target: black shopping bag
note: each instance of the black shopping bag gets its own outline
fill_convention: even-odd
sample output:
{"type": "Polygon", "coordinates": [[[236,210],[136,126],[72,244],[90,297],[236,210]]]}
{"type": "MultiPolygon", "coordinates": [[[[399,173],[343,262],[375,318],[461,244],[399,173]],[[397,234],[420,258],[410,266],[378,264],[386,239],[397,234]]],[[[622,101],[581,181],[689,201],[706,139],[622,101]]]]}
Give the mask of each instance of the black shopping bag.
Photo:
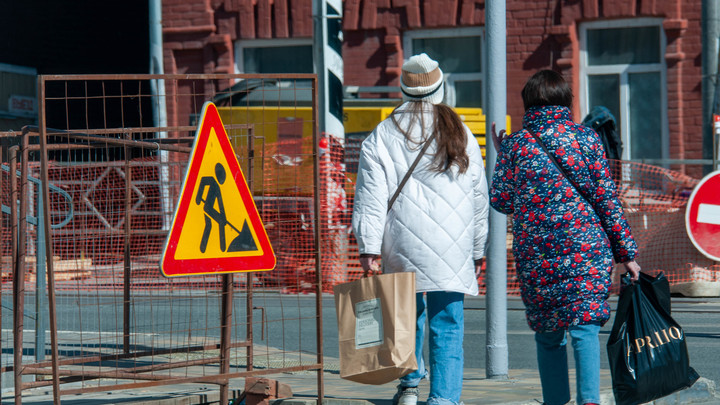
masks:
{"type": "Polygon", "coordinates": [[[670,295],[668,279],[661,273],[655,277],[642,273],[638,282],[629,283],[629,273],[622,277],[624,287],[621,291],[613,327],[607,344],[607,348],[615,398],[617,405],[625,405],[646,403],[692,385],[700,377],[690,365],[685,335],[682,329],[673,319],[670,314],[670,295]]]}

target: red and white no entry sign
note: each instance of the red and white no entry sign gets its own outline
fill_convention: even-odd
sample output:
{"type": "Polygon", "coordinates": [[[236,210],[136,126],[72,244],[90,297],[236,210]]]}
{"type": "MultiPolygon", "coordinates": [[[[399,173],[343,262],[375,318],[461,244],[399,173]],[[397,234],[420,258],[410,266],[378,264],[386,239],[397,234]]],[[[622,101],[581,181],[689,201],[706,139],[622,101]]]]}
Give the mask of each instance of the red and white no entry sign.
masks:
{"type": "Polygon", "coordinates": [[[687,232],[692,242],[700,252],[709,258],[716,261],[720,261],[720,171],[715,171],[703,178],[693,191],[689,199],[686,211],[686,226],[687,232]]]}

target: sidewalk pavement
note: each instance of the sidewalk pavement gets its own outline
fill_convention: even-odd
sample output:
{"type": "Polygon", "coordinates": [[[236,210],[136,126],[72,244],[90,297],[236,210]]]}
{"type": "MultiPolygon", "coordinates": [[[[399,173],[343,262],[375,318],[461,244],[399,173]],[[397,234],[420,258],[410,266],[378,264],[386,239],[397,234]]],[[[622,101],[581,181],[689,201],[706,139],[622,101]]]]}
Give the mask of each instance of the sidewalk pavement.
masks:
{"type": "MultiPolygon", "coordinates": [[[[479,404],[539,405],[542,399],[538,370],[518,369],[510,370],[507,379],[485,379],[485,369],[465,369],[462,400],[465,405],[479,404]]],[[[219,398],[218,386],[207,384],[182,384],[122,391],[103,392],[61,397],[61,402],[65,405],[119,404],[126,405],[177,405],[218,404],[219,398]]],[[[359,384],[341,379],[335,370],[327,370],[323,372],[325,405],[391,405],[391,400],[396,390],[395,382],[379,386],[359,384]]],[[[317,371],[292,373],[272,374],[265,377],[290,385],[294,397],[274,401],[274,405],[315,405],[318,394],[317,371]]],[[[656,401],[653,405],[710,404],[720,405],[720,392],[716,392],[716,383],[701,377],[692,387],[656,401]]],[[[51,405],[53,401],[51,388],[24,392],[22,404],[51,405]]],[[[615,404],[612,392],[609,370],[601,370],[601,405],[615,404]]],[[[230,382],[230,399],[238,397],[244,385],[244,379],[235,379],[230,382]]],[[[427,380],[420,384],[420,402],[424,404],[428,390],[427,380]]],[[[12,392],[3,392],[2,404],[13,404],[12,392]]],[[[571,386],[574,387],[574,375],[571,369],[571,386]]]]}

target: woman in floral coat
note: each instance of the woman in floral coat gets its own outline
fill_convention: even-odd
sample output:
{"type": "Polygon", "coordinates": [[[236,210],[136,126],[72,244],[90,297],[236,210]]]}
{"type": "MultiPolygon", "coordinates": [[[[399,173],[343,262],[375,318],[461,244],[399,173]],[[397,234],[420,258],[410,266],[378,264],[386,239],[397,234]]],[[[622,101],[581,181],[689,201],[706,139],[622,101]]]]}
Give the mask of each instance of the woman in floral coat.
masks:
{"type": "Polygon", "coordinates": [[[490,195],[492,207],[513,217],[513,251],[528,323],[535,332],[538,362],[545,404],[552,405],[566,404],[570,399],[566,346],[566,331],[572,337],[577,376],[577,404],[599,403],[600,355],[598,332],[611,316],[608,300],[613,262],[622,263],[636,280],[640,269],[634,260],[637,248],[617,194],[599,138],[592,129],[573,123],[571,115],[572,93],[569,86],[558,73],[544,69],[531,77],[522,92],[525,111],[522,130],[508,135],[503,132],[493,138],[498,154],[490,195]],[[569,181],[554,164],[548,153],[552,154],[573,182],[569,181]],[[533,134],[540,138],[547,151],[538,143],[533,134]]]}

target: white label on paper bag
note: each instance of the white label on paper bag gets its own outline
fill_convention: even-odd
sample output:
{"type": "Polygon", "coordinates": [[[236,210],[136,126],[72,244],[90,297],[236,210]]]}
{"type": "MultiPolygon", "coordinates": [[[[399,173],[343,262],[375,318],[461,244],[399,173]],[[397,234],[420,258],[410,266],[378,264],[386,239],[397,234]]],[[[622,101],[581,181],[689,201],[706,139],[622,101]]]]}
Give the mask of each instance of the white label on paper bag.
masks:
{"type": "Polygon", "coordinates": [[[356,319],[355,339],[356,345],[356,349],[371,347],[381,345],[383,341],[383,325],[381,305],[381,301],[378,297],[370,300],[359,302],[355,305],[356,319]]]}

